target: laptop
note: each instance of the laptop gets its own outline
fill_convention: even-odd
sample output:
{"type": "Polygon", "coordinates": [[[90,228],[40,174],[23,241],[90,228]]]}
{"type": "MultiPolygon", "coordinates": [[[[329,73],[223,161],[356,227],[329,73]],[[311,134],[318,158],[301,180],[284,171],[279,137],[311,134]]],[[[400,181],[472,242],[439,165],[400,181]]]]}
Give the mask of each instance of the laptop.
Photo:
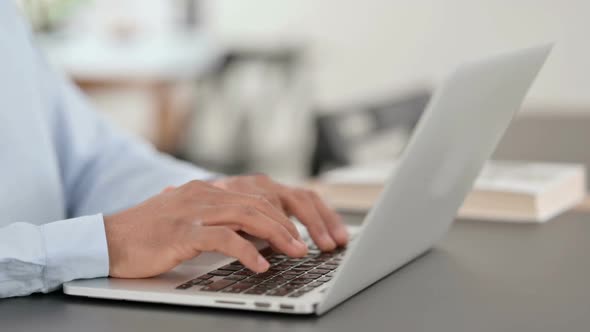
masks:
{"type": "Polygon", "coordinates": [[[485,161],[489,158],[523,100],[530,86],[553,46],[544,45],[498,55],[461,65],[440,84],[429,103],[384,190],[360,227],[351,228],[352,239],[347,247],[323,253],[311,244],[308,255],[302,258],[291,258],[271,250],[261,241],[253,240],[272,266],[267,272],[256,274],[248,270],[236,260],[213,253],[203,254],[158,277],[143,279],[102,278],[72,281],[65,284],[63,289],[66,294],[86,297],[237,309],[296,314],[322,314],[425,253],[447,232],[459,208],[485,161]]]}

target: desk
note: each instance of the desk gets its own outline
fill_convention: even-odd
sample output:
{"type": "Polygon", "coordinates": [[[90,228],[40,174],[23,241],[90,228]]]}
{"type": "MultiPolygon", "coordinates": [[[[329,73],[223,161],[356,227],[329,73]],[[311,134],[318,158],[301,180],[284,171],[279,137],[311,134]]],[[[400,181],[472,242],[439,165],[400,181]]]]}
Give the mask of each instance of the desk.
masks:
{"type": "Polygon", "coordinates": [[[533,332],[550,331],[588,331],[590,324],[590,215],[574,212],[570,212],[549,223],[521,225],[470,221],[458,221],[448,236],[429,253],[350,299],[322,317],[309,316],[301,317],[283,315],[150,304],[132,303],[68,297],[59,293],[0,300],[0,330],[9,332],[138,331],[144,332],[161,331],[257,331],[422,331],[453,332],[466,331],[491,332],[506,331],[533,332]]]}

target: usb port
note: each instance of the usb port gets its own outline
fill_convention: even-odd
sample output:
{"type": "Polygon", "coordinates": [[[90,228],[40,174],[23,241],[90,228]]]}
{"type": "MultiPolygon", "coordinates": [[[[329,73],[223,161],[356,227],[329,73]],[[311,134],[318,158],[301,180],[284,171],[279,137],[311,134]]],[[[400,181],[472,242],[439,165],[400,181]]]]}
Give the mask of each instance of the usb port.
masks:
{"type": "Polygon", "coordinates": [[[294,305],[286,304],[280,304],[280,309],[290,310],[294,310],[294,305]]]}
{"type": "Polygon", "coordinates": [[[262,302],[256,302],[253,304],[257,307],[266,308],[270,307],[270,303],[262,302]]]}

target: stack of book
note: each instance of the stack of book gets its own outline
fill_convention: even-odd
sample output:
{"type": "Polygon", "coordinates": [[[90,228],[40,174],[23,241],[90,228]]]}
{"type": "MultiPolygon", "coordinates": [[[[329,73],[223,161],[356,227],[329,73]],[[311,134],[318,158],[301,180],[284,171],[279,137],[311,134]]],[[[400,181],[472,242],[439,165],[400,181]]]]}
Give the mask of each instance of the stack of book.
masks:
{"type": "MultiPolygon", "coordinates": [[[[462,218],[518,222],[544,222],[582,202],[586,196],[586,174],[584,166],[576,164],[502,161],[489,161],[483,169],[459,211],[458,216],[462,218]]],[[[366,212],[374,203],[388,178],[395,167],[395,163],[383,163],[373,165],[348,167],[325,172],[318,181],[310,184],[311,188],[318,191],[324,197],[338,210],[350,212],[366,212]]]]}

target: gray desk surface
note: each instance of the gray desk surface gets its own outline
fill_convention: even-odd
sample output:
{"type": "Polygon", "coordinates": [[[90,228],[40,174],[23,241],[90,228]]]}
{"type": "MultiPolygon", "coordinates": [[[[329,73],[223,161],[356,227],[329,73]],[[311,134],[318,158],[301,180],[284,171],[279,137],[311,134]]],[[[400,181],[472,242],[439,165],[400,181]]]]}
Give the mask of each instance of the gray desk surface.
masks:
{"type": "Polygon", "coordinates": [[[322,317],[309,316],[303,317],[236,311],[111,301],[67,297],[59,293],[0,300],[0,331],[57,331],[61,332],[80,331],[208,331],[381,331],[476,331],[480,332],[517,331],[590,331],[590,215],[569,213],[545,225],[518,225],[463,221],[457,222],[448,236],[431,252],[340,305],[322,317]]]}

